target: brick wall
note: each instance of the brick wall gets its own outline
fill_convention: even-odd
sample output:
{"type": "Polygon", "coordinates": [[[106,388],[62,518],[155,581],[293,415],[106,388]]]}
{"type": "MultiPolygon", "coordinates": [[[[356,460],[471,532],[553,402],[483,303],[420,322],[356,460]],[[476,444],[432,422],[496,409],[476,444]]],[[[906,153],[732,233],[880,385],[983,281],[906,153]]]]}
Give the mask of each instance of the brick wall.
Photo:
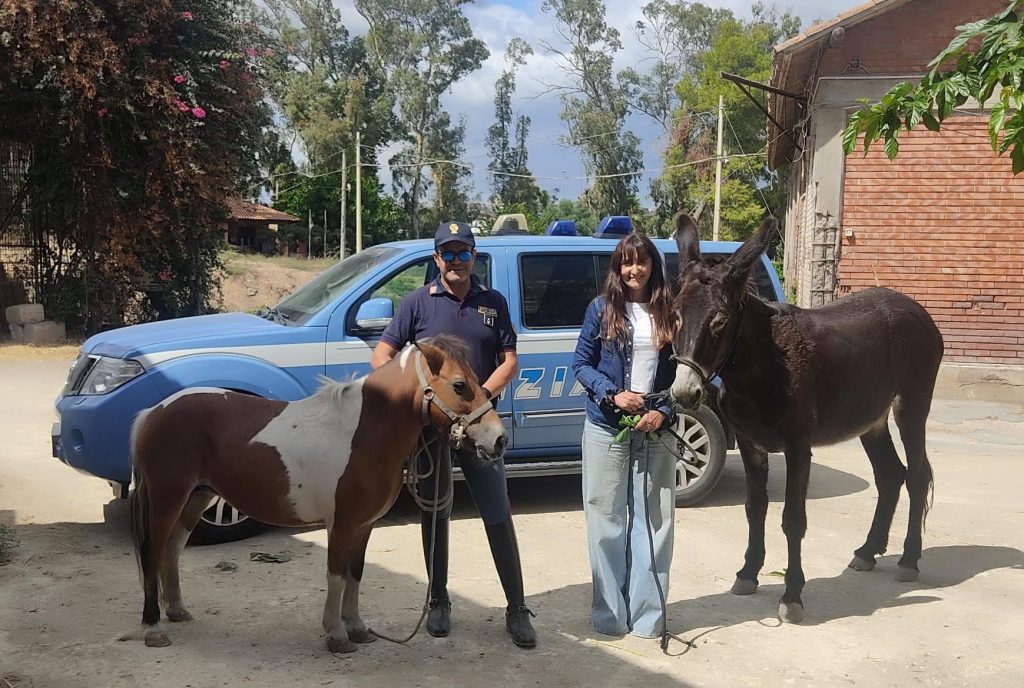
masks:
{"type": "Polygon", "coordinates": [[[839,274],[840,294],[854,292],[877,283],[911,295],[926,307],[944,334],[946,361],[1024,364],[1024,176],[1013,178],[1008,156],[998,158],[989,146],[986,116],[964,115],[948,119],[938,134],[922,129],[902,133],[900,155],[890,163],[877,143],[866,157],[860,151],[846,158],[843,197],[843,229],[842,250],[839,274]]]}
{"type": "Polygon", "coordinates": [[[899,8],[888,11],[871,20],[851,27],[840,46],[823,52],[819,76],[837,76],[841,74],[896,75],[913,75],[924,74],[931,59],[947,46],[956,33],[956,26],[994,15],[1007,7],[1009,0],[916,0],[899,8]],[[850,59],[859,59],[860,68],[849,69],[850,59]]]}

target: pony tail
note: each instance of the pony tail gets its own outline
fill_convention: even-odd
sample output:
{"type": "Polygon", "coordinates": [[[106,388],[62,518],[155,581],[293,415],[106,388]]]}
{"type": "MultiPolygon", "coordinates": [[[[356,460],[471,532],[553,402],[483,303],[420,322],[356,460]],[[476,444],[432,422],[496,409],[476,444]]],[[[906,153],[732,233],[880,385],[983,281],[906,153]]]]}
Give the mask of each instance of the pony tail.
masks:
{"type": "Polygon", "coordinates": [[[143,558],[148,555],[151,544],[149,536],[149,506],[148,485],[136,466],[133,470],[133,480],[135,484],[135,488],[129,496],[129,507],[131,527],[133,538],[135,556],[141,582],[143,577],[142,564],[143,558]]]}

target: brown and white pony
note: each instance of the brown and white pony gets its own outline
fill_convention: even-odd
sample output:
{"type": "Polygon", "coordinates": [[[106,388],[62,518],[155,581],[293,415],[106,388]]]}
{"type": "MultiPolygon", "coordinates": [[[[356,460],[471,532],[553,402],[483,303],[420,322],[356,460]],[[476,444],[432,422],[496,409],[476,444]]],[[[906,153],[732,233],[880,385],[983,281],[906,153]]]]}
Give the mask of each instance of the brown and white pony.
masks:
{"type": "Polygon", "coordinates": [[[345,383],[327,381],[314,396],[295,402],[275,401],[213,388],[187,389],[140,413],[132,429],[135,484],[131,507],[132,523],[144,591],[143,636],[146,645],[158,647],[171,644],[160,624],[160,592],[170,621],[191,620],[181,598],[178,559],[190,533],[215,495],[219,495],[253,519],[275,525],[294,526],[324,522],[328,533],[328,587],[322,622],[330,652],[348,652],[375,639],[359,615],[358,594],[367,543],[375,521],[387,512],[398,496],[403,480],[403,466],[425,425],[431,424],[471,447],[483,461],[501,457],[507,442],[505,431],[467,362],[465,345],[455,337],[441,336],[405,348],[394,360],[363,378],[345,383]]]}
{"type": "Polygon", "coordinates": [[[768,452],[785,452],[786,490],[782,526],[788,542],[788,564],[778,617],[788,623],[803,619],[801,542],[807,527],[806,502],[812,448],[859,437],[873,468],[879,498],[865,544],[856,550],[849,567],[863,571],[875,567],[875,555],[886,552],[889,532],[902,485],[906,484],[910,502],[908,529],[896,576],[900,581],[916,581],[922,548],[922,529],[932,485],[932,469],[925,450],[925,427],[943,349],[942,335],[925,309],[912,299],[888,288],[870,288],[813,310],[763,301],[747,290],[748,277],[777,230],[771,218],[729,258],[717,265],[701,259],[695,224],[683,214],[677,218],[676,235],[680,258],[679,291],[676,308],[682,322],[673,343],[677,374],[671,390],[678,404],[694,407],[713,376],[720,376],[719,406],[736,434],[746,473],[749,538],[744,563],[733,586],[733,594],[754,594],[765,558],[768,452]],[[906,468],[897,454],[887,423],[891,409],[906,452],[906,468]]]}

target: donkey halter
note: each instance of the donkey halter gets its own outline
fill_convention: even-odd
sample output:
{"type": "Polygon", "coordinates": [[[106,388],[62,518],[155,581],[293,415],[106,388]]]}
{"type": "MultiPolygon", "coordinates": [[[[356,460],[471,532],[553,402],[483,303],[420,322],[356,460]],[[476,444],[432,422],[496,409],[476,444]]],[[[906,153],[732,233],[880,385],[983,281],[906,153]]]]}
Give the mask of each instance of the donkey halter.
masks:
{"type": "Polygon", "coordinates": [[[432,403],[453,422],[450,431],[451,446],[455,449],[459,449],[469,426],[494,407],[490,401],[486,401],[467,415],[459,415],[453,412],[435,392],[428,382],[422,366],[423,353],[417,349],[417,355],[415,363],[417,375],[423,391],[422,414],[424,425],[428,425],[432,423],[428,406],[432,403]]]}
{"type": "Polygon", "coordinates": [[[706,391],[710,385],[710,381],[719,375],[724,368],[731,362],[734,353],[742,330],[742,323],[745,307],[745,301],[741,301],[737,314],[739,321],[736,326],[727,354],[720,364],[713,371],[710,375],[706,375],[703,370],[696,361],[690,358],[677,354],[673,345],[673,352],[669,357],[672,362],[689,368],[698,375],[701,382],[702,389],[706,391]]]}

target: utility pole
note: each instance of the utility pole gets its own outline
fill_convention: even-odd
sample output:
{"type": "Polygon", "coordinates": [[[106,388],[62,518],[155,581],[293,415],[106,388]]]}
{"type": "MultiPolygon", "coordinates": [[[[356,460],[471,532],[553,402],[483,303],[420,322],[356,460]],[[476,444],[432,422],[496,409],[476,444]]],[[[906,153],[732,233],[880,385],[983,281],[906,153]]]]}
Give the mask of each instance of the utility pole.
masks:
{"type": "Polygon", "coordinates": [[[323,247],[323,255],[326,260],[327,254],[327,227],[328,217],[327,210],[325,207],[324,212],[324,217],[323,234],[324,238],[323,247]]]}
{"type": "Polygon", "coordinates": [[[723,133],[724,111],[724,96],[720,95],[718,109],[717,149],[716,160],[716,174],[714,203],[713,226],[713,240],[718,242],[720,235],[721,195],[722,175],[723,153],[723,133]]]}
{"type": "Polygon", "coordinates": [[[356,179],[355,187],[356,199],[356,216],[355,220],[356,234],[356,239],[355,250],[357,254],[362,251],[362,229],[361,206],[361,155],[360,132],[356,131],[356,161],[355,165],[356,179]]]}
{"type": "Polygon", "coordinates": [[[342,151],[342,179],[341,194],[340,225],[340,237],[339,260],[345,259],[346,249],[345,224],[346,216],[346,204],[347,174],[346,151],[342,151]]]}
{"type": "Polygon", "coordinates": [[[311,211],[311,207],[308,210],[308,227],[307,250],[307,260],[310,260],[312,251],[311,246],[312,226],[311,211]]]}

